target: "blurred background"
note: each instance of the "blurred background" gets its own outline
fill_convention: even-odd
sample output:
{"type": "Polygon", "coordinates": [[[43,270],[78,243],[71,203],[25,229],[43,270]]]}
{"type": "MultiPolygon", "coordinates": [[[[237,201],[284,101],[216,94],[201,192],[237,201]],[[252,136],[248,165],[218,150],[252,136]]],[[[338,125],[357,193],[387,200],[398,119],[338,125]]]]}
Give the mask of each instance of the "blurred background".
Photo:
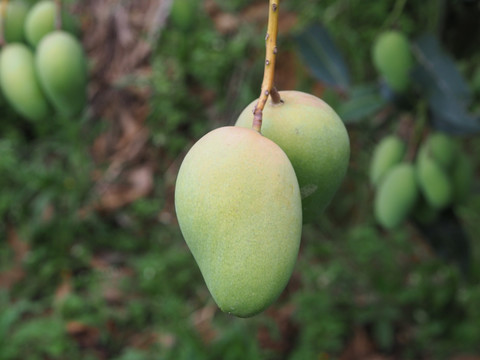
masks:
{"type": "MultiPolygon", "coordinates": [[[[2,92],[0,106],[0,360],[81,359],[147,360],[152,359],[342,359],[429,359],[480,360],[480,141],[480,2],[473,0],[411,1],[311,0],[280,1],[279,49],[275,83],[279,90],[301,90],[325,99],[339,114],[349,130],[352,153],[347,176],[327,211],[304,227],[300,252],[292,279],[279,299],[264,314],[241,320],[218,311],[176,224],[173,190],[179,165],[193,143],[213,128],[233,124],[243,108],[258,96],[262,79],[268,2],[264,0],[137,0],[63,0],[62,10],[70,20],[57,24],[74,33],[86,55],[88,96],[81,110],[71,115],[54,110],[42,119],[32,120],[13,105],[8,93],[24,79],[7,80],[14,71],[4,58],[8,46],[20,41],[37,57],[40,51],[21,30],[39,1],[9,1],[21,10],[2,10],[4,27],[19,26],[20,37],[9,39],[5,29],[0,70],[2,92]],[[455,190],[462,195],[423,216],[413,211],[393,227],[384,228],[375,215],[376,187],[371,184],[370,170],[375,147],[391,134],[405,142],[407,161],[414,163],[418,150],[433,133],[445,134],[455,145],[454,164],[465,158],[468,171],[455,190]],[[371,55],[379,35],[392,29],[406,37],[412,61],[406,73],[406,85],[396,89],[371,55]]],[[[455,178],[453,167],[444,173],[455,178]]]]}

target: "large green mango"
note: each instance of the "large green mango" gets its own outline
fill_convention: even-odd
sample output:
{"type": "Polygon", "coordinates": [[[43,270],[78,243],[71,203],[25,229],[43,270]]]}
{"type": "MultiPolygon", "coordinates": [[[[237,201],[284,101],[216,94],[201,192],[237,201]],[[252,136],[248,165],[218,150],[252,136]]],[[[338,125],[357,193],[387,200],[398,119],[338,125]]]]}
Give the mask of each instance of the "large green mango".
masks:
{"type": "Polygon", "coordinates": [[[370,168],[370,180],[371,184],[377,186],[385,174],[394,166],[402,161],[406,151],[405,143],[398,137],[393,134],[382,139],[381,141],[374,150],[370,168]]]}
{"type": "Polygon", "coordinates": [[[418,197],[418,189],[415,176],[415,171],[413,165],[406,163],[402,163],[395,166],[389,170],[380,184],[375,195],[374,206],[374,215],[379,224],[388,229],[392,229],[400,225],[408,216],[414,207],[418,197]]]}
{"type": "Polygon", "coordinates": [[[35,59],[35,63],[40,83],[46,94],[58,112],[66,116],[71,116],[77,114],[84,108],[86,101],[87,69],[86,58],[82,47],[78,40],[69,33],[62,31],[54,31],[43,38],[37,49],[35,59]]]}
{"type": "MultiPolygon", "coordinates": [[[[295,170],[301,190],[304,222],[308,222],[319,216],[329,204],[343,181],[348,166],[350,154],[350,146],[348,134],[342,121],[333,109],[322,100],[312,95],[297,91],[279,91],[283,102],[278,105],[269,100],[263,111],[262,134],[273,141],[283,149],[289,158],[295,170]]],[[[242,112],[236,122],[236,126],[251,128],[253,119],[253,110],[257,101],[253,101],[242,112]]]]}
{"type": "Polygon", "coordinates": [[[223,127],[212,131],[200,139],[189,151],[181,165],[176,182],[175,197],[176,212],[181,231],[200,269],[214,300],[223,311],[241,317],[253,316],[268,307],[283,291],[292,273],[298,252],[302,226],[301,201],[299,187],[292,165],[283,151],[275,144],[255,131],[238,127],[223,127]]]}
{"type": "Polygon", "coordinates": [[[50,108],[46,98],[42,91],[37,79],[34,64],[34,57],[33,53],[27,46],[17,43],[13,43],[5,46],[2,51],[0,59],[0,83],[3,93],[9,104],[20,114],[26,118],[32,120],[40,120],[46,118],[50,111],[50,108]]]}

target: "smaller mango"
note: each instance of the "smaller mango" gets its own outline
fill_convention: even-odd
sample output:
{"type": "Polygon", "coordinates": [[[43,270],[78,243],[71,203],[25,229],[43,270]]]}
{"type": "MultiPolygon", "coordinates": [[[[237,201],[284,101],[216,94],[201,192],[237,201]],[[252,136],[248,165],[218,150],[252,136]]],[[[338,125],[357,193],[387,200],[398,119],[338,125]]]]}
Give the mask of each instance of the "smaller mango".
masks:
{"type": "Polygon", "coordinates": [[[13,43],[5,46],[2,51],[0,59],[0,83],[2,91],[6,99],[17,112],[26,118],[32,120],[40,120],[46,118],[50,111],[50,107],[44,94],[38,82],[34,66],[34,56],[32,51],[25,45],[18,43],[13,43]]]}
{"type": "Polygon", "coordinates": [[[386,82],[395,92],[402,93],[407,89],[410,82],[409,75],[413,65],[413,58],[411,53],[409,41],[404,34],[398,31],[391,30],[381,33],[374,44],[372,52],[373,62],[378,72],[382,75],[386,82]]]}
{"type": "Polygon", "coordinates": [[[87,69],[86,58],[82,47],[78,40],[69,33],[62,31],[54,31],[43,38],[38,47],[36,52],[35,61],[39,81],[47,96],[59,113],[69,117],[77,114],[84,108],[86,101],[87,69]]]}
{"type": "MultiPolygon", "coordinates": [[[[25,36],[29,44],[35,48],[45,35],[55,30],[55,24],[57,11],[55,2],[50,0],[45,0],[39,2],[32,6],[26,17],[24,26],[25,36]]],[[[74,35],[79,34],[79,26],[75,18],[63,10],[61,17],[62,17],[62,28],[66,31],[74,35]]]]}
{"type": "MultiPolygon", "coordinates": [[[[19,0],[17,1],[10,1],[7,5],[5,13],[5,24],[2,24],[2,19],[0,16],[0,26],[4,26],[4,37],[7,43],[20,42],[24,41],[24,24],[28,11],[28,5],[24,2],[19,0]]],[[[3,6],[5,6],[5,2],[0,5],[1,12],[3,10],[3,6]]]]}
{"type": "Polygon", "coordinates": [[[428,150],[425,146],[422,146],[417,156],[416,167],[417,178],[421,191],[429,205],[438,210],[445,208],[452,202],[452,186],[449,177],[442,167],[429,155],[428,150]]]}
{"type": "Polygon", "coordinates": [[[370,181],[372,185],[377,186],[385,174],[394,166],[400,163],[405,155],[406,149],[405,143],[398,137],[393,134],[382,139],[382,141],[378,144],[374,150],[370,168],[370,181]]]}
{"type": "MultiPolygon", "coordinates": [[[[263,116],[261,134],[275,142],[286,153],[294,168],[299,183],[302,196],[303,222],[307,223],[312,221],[320,215],[330,203],[340,186],[346,174],[350,157],[350,143],[348,133],[344,124],[336,112],[323,100],[313,95],[297,91],[279,91],[283,102],[278,104],[268,101],[263,110],[263,116]]],[[[253,112],[258,100],[255,100],[244,109],[237,120],[235,125],[241,127],[252,128],[253,112]]]]}
{"type": "Polygon", "coordinates": [[[418,189],[415,174],[415,170],[412,164],[406,163],[402,163],[393,167],[385,176],[383,180],[380,184],[375,195],[374,204],[374,215],[378,223],[387,229],[392,229],[400,225],[408,216],[414,207],[418,197],[418,189]]]}
{"type": "Polygon", "coordinates": [[[457,156],[458,152],[457,145],[453,138],[443,133],[438,132],[430,135],[426,142],[426,146],[428,150],[429,154],[443,169],[448,170],[453,164],[457,156]]]}

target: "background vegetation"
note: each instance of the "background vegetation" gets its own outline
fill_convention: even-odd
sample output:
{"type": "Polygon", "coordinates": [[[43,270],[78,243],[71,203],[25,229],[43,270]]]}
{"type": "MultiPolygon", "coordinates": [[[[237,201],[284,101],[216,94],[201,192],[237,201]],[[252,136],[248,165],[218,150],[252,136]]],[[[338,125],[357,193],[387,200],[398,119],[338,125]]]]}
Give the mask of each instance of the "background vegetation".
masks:
{"type": "Polygon", "coordinates": [[[474,1],[389,1],[366,2],[358,0],[282,1],[277,79],[277,88],[302,90],[323,97],[346,119],[353,151],[347,178],[327,211],[314,222],[304,227],[301,250],[293,277],[280,299],[267,312],[247,320],[226,316],[216,308],[176,224],[173,200],[175,176],[183,156],[194,141],[213,128],[233,123],[242,109],[258,95],[263,69],[266,1],[193,1],[188,9],[169,8],[169,1],[126,2],[85,0],[66,4],[82,23],[82,38],[90,63],[89,106],[79,118],[53,117],[44,122],[30,122],[16,115],[3,99],[0,106],[0,359],[104,359],[127,360],[166,359],[468,359],[480,358],[480,202],[478,120],[480,101],[479,4],[474,1]],[[455,66],[441,69],[440,76],[447,78],[456,70],[468,87],[470,99],[444,130],[454,133],[475,164],[474,186],[466,203],[444,213],[441,219],[426,230],[409,221],[394,231],[385,231],[373,220],[373,191],[368,182],[368,170],[373,148],[385,135],[395,132],[408,139],[421,122],[421,135],[441,127],[428,88],[416,83],[405,100],[396,98],[382,82],[372,65],[371,48],[378,33],[391,27],[402,30],[414,44],[428,32],[442,47],[429,62],[446,55],[455,66]],[[334,50],[314,53],[314,46],[324,46],[330,41],[334,50]],[[313,23],[319,35],[304,46],[313,23]],[[341,58],[340,72],[332,72],[328,64],[338,64],[341,58]]]}

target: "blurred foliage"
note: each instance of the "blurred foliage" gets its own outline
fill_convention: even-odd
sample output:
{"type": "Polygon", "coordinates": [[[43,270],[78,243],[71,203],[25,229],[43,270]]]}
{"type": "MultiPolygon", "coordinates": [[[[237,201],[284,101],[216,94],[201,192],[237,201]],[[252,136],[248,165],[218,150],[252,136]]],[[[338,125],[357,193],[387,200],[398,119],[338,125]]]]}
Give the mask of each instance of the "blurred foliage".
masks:
{"type": "Polygon", "coordinates": [[[215,29],[206,14],[195,18],[195,31],[186,36],[186,31],[181,27],[173,26],[161,37],[155,56],[152,60],[153,75],[152,79],[151,128],[155,145],[164,147],[175,155],[185,148],[189,140],[198,138],[214,125],[208,123],[204,96],[215,98],[215,106],[218,113],[226,112],[230,114],[241,111],[241,106],[256,96],[256,91],[252,91],[252,83],[260,77],[262,68],[260,63],[254,77],[245,71],[249,59],[243,56],[253,50],[261,51],[263,44],[252,27],[247,24],[232,35],[221,35],[215,29]],[[229,102],[228,92],[235,92],[234,109],[227,108],[233,105],[229,102]],[[241,81],[233,83],[231,79],[241,81]]]}
{"type": "MultiPolygon", "coordinates": [[[[287,49],[297,49],[295,37],[313,23],[322,23],[348,67],[351,81],[347,97],[322,84],[323,96],[347,119],[352,143],[352,162],[345,182],[326,213],[316,223],[305,226],[300,255],[290,286],[270,311],[248,320],[229,317],[217,310],[174,221],[161,221],[159,213],[168,200],[168,164],[161,165],[152,194],[110,213],[83,211],[95,198],[95,164],[90,153],[92,144],[105,125],[101,119],[91,119],[88,114],[76,119],[52,118],[50,122],[30,123],[14,114],[3,100],[0,105],[0,274],[18,279],[8,286],[0,281],[0,359],[100,359],[129,360],[164,359],[338,359],[359,327],[364,329],[380,353],[404,359],[446,359],[460,353],[480,354],[480,290],[477,285],[480,280],[480,202],[478,174],[480,143],[469,133],[463,144],[475,161],[477,178],[472,196],[454,211],[470,240],[472,264],[466,275],[455,264],[438,257],[412,223],[388,233],[376,226],[372,213],[372,196],[367,177],[370,156],[377,140],[400,126],[398,119],[406,113],[418,119],[425,115],[425,106],[407,108],[384,94],[371,60],[371,47],[378,33],[393,26],[402,29],[412,40],[427,32],[436,34],[449,54],[454,49],[444,33],[443,11],[437,0],[419,2],[396,0],[369,2],[354,0],[296,1],[282,3],[282,10],[294,13],[299,18],[294,30],[280,39],[287,49]],[[382,110],[396,105],[396,112],[381,123],[375,116],[382,110]],[[277,314],[290,308],[292,313],[285,318],[277,314]],[[291,344],[287,348],[275,347],[271,343],[291,344]]],[[[235,32],[220,34],[203,8],[195,14],[193,28],[186,37],[185,30],[169,23],[162,33],[151,58],[152,72],[148,79],[135,79],[135,85],[151,90],[148,127],[151,146],[165,154],[168,163],[174,162],[190,144],[215,126],[231,124],[242,108],[257,96],[263,69],[264,30],[244,21],[235,32]]],[[[478,54],[460,57],[456,51],[451,58],[473,93],[469,112],[480,110],[478,54]]],[[[294,64],[303,77],[298,80],[299,90],[310,91],[318,82],[300,61],[294,64]]],[[[249,7],[254,1],[216,1],[223,11],[235,14],[249,7]]]]}

